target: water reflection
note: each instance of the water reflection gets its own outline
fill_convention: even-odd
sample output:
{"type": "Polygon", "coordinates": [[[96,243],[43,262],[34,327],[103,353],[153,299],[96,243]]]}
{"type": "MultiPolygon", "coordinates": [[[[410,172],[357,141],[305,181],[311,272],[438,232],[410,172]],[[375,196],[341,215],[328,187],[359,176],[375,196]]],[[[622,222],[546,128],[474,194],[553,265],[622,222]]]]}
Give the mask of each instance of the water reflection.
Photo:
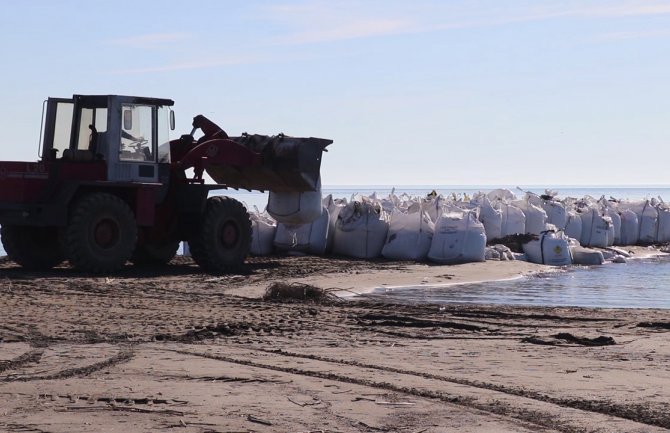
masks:
{"type": "Polygon", "coordinates": [[[595,267],[573,267],[565,272],[528,277],[516,280],[471,284],[455,285],[443,287],[429,286],[411,287],[399,289],[378,289],[374,294],[393,299],[394,302],[413,303],[474,303],[549,306],[570,306],[616,308],[670,308],[670,257],[664,257],[636,260],[632,260],[625,264],[611,264],[595,267]]]}

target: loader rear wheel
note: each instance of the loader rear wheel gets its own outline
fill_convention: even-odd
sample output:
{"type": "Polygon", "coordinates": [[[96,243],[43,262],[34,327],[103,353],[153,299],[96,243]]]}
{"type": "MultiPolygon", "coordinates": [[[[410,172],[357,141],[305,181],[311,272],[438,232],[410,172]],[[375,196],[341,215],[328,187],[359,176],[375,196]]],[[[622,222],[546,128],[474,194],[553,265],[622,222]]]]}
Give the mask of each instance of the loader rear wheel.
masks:
{"type": "Polygon", "coordinates": [[[42,227],[8,226],[3,225],[0,229],[0,234],[4,248],[7,253],[9,258],[17,263],[24,268],[30,270],[48,270],[64,261],[64,255],[59,244],[57,229],[52,227],[42,227]]]}
{"type": "Polygon", "coordinates": [[[63,245],[67,258],[74,267],[85,272],[102,273],[112,272],[121,268],[132,255],[137,239],[137,227],[134,215],[129,206],[121,199],[114,195],[106,193],[92,193],[81,198],[73,207],[68,225],[65,229],[63,235],[63,245]]]}
{"type": "Polygon", "coordinates": [[[238,201],[228,197],[216,196],[208,199],[201,226],[195,236],[189,240],[189,245],[191,256],[200,267],[209,272],[224,272],[233,270],[243,264],[249,253],[251,242],[251,222],[245,207],[238,201]]]}
{"type": "Polygon", "coordinates": [[[178,241],[170,241],[164,244],[146,244],[137,247],[130,260],[137,266],[158,266],[167,264],[176,255],[180,242],[178,241]]]}

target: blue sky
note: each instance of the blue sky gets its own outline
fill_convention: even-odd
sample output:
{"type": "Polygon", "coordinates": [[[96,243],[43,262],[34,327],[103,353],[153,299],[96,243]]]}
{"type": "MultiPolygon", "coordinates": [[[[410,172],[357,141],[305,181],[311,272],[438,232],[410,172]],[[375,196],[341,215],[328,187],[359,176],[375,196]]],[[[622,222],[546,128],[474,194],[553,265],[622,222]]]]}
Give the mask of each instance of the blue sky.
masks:
{"type": "Polygon", "coordinates": [[[0,154],[2,160],[36,160],[42,101],[49,96],[80,94],[125,94],[174,98],[178,134],[190,132],[191,117],[202,112],[235,136],[242,132],[324,137],[336,140],[323,160],[322,174],[325,185],[367,184],[384,185],[575,185],[670,184],[670,5],[670,1],[498,1],[238,1],[72,1],[0,0],[1,59],[0,126],[3,131],[0,154]]]}

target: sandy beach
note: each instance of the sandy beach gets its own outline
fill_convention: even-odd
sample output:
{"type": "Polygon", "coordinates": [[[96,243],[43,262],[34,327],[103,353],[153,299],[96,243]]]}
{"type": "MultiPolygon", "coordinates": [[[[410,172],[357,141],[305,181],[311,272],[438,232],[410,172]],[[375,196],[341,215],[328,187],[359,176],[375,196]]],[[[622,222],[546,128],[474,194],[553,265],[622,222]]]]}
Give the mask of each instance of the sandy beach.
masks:
{"type": "Polygon", "coordinates": [[[201,273],[190,259],[179,257],[167,269],[139,271],[131,267],[112,277],[90,277],[63,266],[47,273],[25,273],[9,261],[0,264],[0,431],[18,432],[431,432],[652,432],[670,429],[669,319],[666,310],[631,310],[517,307],[482,305],[394,305],[377,299],[308,301],[262,299],[267,287],[274,282],[303,283],[344,294],[382,287],[454,283],[515,278],[550,268],[519,261],[440,266],[400,262],[366,261],[311,257],[253,257],[238,274],[215,276],[201,273]]]}

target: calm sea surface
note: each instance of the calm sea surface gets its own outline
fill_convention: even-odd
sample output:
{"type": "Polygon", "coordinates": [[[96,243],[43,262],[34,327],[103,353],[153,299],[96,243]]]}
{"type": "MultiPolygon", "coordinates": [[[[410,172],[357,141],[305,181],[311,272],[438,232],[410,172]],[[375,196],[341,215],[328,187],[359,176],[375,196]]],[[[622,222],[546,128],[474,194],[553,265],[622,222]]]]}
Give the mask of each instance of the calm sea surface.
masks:
{"type": "Polygon", "coordinates": [[[615,308],[670,308],[670,255],[655,258],[631,260],[624,264],[606,264],[601,266],[587,267],[574,266],[561,271],[511,280],[446,286],[423,286],[391,289],[380,288],[373,292],[373,296],[384,298],[389,301],[405,303],[469,303],[550,306],[569,306],[615,308]]]}
{"type": "MultiPolygon", "coordinates": [[[[564,271],[513,280],[474,284],[443,286],[423,286],[389,290],[380,287],[375,294],[400,302],[439,303],[485,303],[531,305],[642,308],[670,308],[670,255],[666,257],[631,260],[625,264],[609,264],[597,267],[572,267],[564,271]]],[[[661,196],[666,201],[670,201],[670,186],[590,186],[586,187],[564,186],[520,186],[520,190],[515,186],[466,185],[462,186],[403,186],[365,185],[361,186],[332,186],[323,188],[323,195],[332,194],[336,198],[350,198],[356,194],[387,196],[394,188],[397,195],[405,193],[414,196],[423,196],[434,190],[445,195],[458,194],[471,196],[479,191],[487,192],[497,188],[506,188],[512,190],[520,197],[527,190],[541,195],[547,189],[556,190],[559,197],[582,197],[589,195],[598,198],[602,196],[634,200],[661,196]]],[[[267,202],[267,193],[239,191],[230,190],[220,192],[242,201],[251,211],[256,207],[262,211],[267,202]]],[[[0,246],[0,255],[5,255],[4,251],[0,246]]]]}

